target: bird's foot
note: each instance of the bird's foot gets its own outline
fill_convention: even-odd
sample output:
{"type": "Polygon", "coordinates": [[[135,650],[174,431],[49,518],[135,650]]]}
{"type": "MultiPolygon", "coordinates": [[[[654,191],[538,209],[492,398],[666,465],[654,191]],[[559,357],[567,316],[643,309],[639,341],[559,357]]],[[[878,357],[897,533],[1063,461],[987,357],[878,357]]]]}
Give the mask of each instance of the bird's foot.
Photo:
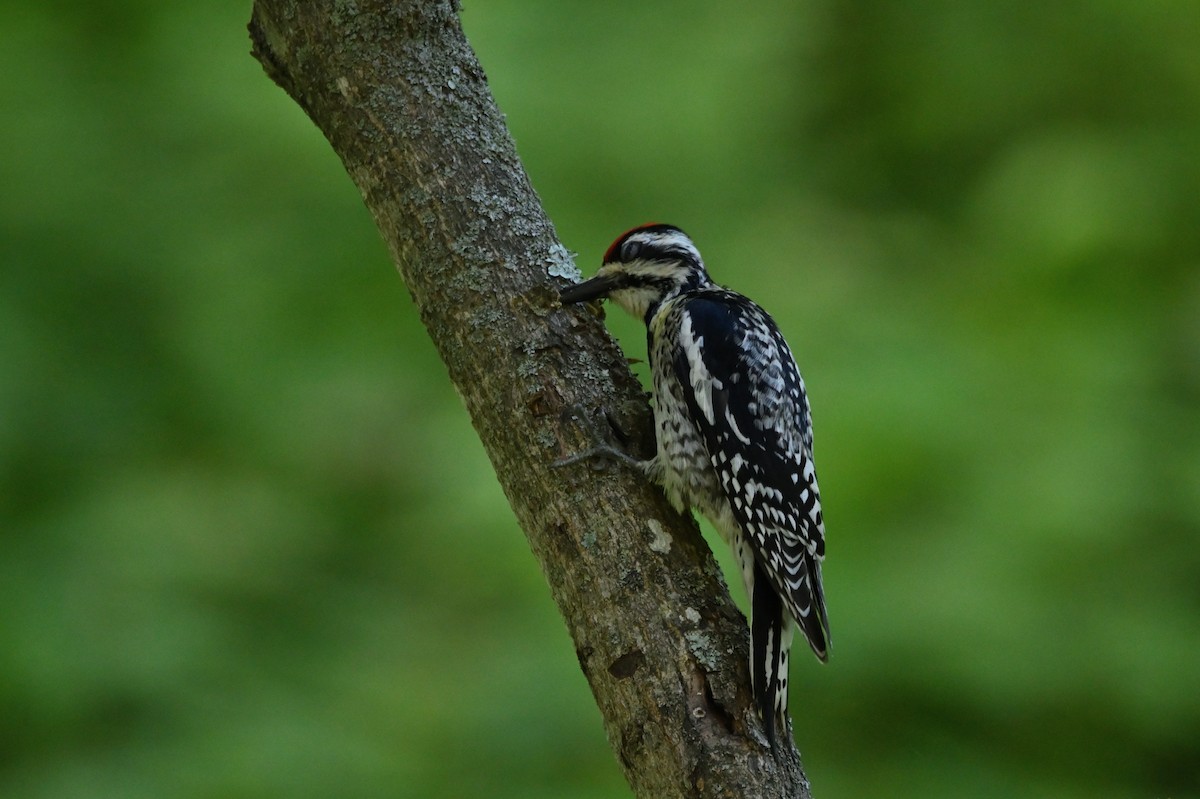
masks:
{"type": "MultiPolygon", "coordinates": [[[[587,461],[598,462],[602,460],[616,461],[640,472],[647,473],[648,462],[640,460],[626,452],[623,448],[631,443],[629,437],[612,413],[605,409],[601,410],[603,420],[596,420],[596,415],[579,406],[573,406],[564,412],[564,419],[576,422],[588,432],[588,437],[595,445],[578,453],[560,458],[552,463],[552,468],[559,468],[587,461]]],[[[595,468],[602,468],[598,464],[595,468]]]]}
{"type": "Polygon", "coordinates": [[[615,460],[639,471],[645,471],[644,462],[613,446],[605,444],[590,448],[581,452],[561,458],[553,462],[552,467],[559,468],[590,460],[607,459],[615,460]]]}

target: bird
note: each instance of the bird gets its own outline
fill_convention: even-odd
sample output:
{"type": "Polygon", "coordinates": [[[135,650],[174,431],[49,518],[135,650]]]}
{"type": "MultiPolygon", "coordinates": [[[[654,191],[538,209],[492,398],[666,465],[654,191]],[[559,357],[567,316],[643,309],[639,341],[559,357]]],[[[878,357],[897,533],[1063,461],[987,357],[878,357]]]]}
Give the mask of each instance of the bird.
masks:
{"type": "Polygon", "coordinates": [[[750,603],[750,673],[755,706],[768,742],[775,748],[777,729],[788,735],[788,655],[797,626],[820,662],[828,659],[830,636],[821,572],[825,551],[824,522],[814,463],[811,414],[805,385],[788,344],[771,316],[749,298],[713,283],[694,241],[678,227],[654,222],[625,231],[607,250],[595,277],[560,290],[562,305],[608,299],[646,324],[648,360],[652,377],[656,453],[643,462],[603,446],[565,460],[571,462],[596,454],[614,454],[633,463],[661,488],[677,511],[695,508],[707,517],[734,553],[750,603]]]}

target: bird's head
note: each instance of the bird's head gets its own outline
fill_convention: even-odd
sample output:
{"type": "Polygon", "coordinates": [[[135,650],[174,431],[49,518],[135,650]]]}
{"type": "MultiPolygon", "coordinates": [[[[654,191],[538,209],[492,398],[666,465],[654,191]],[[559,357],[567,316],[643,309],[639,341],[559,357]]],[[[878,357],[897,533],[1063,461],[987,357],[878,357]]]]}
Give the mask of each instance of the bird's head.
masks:
{"type": "Polygon", "coordinates": [[[610,298],[628,312],[648,322],[662,302],[683,292],[711,284],[700,255],[688,236],[679,228],[664,224],[648,224],[633,229],[621,235],[607,250],[601,267],[593,278],[563,290],[559,295],[564,305],[597,299],[610,298]]]}

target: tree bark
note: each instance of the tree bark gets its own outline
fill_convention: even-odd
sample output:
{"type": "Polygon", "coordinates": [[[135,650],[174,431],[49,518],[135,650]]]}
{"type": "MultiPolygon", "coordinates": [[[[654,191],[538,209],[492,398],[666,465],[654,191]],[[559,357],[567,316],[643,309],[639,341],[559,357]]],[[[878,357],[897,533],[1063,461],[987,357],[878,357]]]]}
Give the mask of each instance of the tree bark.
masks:
{"type": "Polygon", "coordinates": [[[556,291],[578,275],[525,175],[479,64],[461,30],[456,4],[442,0],[349,0],[334,2],[255,0],[250,27],[254,56],[324,133],[365,200],[477,430],[568,627],[618,760],[639,797],[809,797],[807,782],[790,736],[777,754],[764,744],[754,713],[747,672],[747,629],[694,522],[671,511],[660,491],[629,469],[586,462],[556,470],[554,461],[605,439],[646,454],[653,441],[645,395],[597,315],[585,308],[561,309],[556,291]]]}

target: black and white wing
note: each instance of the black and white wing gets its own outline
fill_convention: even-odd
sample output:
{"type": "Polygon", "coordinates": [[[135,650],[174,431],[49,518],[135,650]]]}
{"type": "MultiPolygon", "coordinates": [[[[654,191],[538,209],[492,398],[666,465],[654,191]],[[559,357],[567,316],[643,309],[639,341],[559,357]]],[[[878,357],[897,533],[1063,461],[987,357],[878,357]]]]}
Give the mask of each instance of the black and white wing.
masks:
{"type": "Polygon", "coordinates": [[[744,536],[770,582],[820,660],[827,658],[829,634],[819,566],[824,556],[824,526],[812,452],[811,420],[804,385],[790,350],[773,320],[753,302],[731,291],[704,291],[686,298],[682,308],[680,342],[673,366],[682,385],[692,418],[703,436],[712,465],[744,536]]]}

